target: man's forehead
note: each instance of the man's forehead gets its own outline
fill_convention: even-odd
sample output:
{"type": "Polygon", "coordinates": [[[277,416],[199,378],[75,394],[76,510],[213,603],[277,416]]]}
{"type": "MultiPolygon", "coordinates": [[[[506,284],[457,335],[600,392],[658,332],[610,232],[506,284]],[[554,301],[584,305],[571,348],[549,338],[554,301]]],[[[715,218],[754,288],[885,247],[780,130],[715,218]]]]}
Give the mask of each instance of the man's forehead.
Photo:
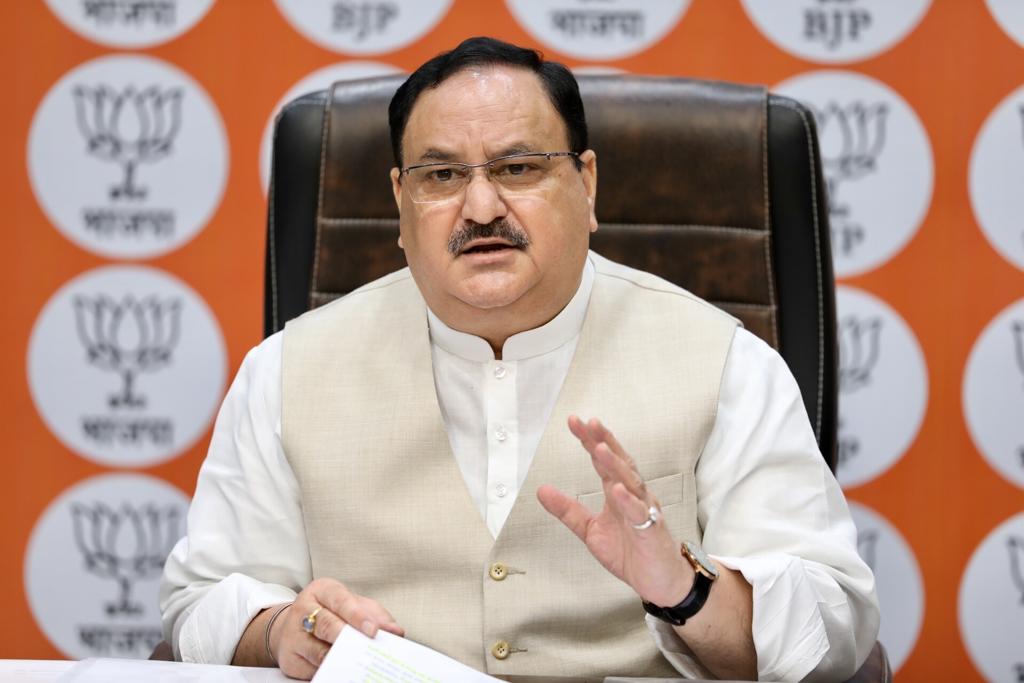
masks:
{"type": "Polygon", "coordinates": [[[552,135],[563,140],[566,128],[538,76],[527,69],[501,66],[484,66],[465,69],[451,76],[435,88],[424,91],[413,106],[404,134],[403,147],[410,153],[406,161],[423,158],[444,158],[459,154],[461,145],[482,142],[491,147],[490,152],[496,154],[535,150],[537,144],[550,142],[552,135]]]}

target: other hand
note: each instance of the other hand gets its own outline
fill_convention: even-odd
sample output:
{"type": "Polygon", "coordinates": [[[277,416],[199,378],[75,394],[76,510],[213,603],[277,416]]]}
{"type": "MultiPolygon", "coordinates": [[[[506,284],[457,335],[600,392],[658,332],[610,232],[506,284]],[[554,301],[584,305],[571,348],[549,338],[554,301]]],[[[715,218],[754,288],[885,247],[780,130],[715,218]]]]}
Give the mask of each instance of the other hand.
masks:
{"type": "Polygon", "coordinates": [[[347,623],[372,638],[381,629],[402,637],[405,633],[389,612],[376,601],[351,592],[341,583],[332,579],[321,578],[313,581],[298,595],[292,605],[285,610],[273,624],[270,636],[270,647],[282,672],[289,677],[308,680],[315,674],[330,647],[347,623]],[[312,633],[308,633],[303,627],[303,619],[316,611],[312,633]]]}

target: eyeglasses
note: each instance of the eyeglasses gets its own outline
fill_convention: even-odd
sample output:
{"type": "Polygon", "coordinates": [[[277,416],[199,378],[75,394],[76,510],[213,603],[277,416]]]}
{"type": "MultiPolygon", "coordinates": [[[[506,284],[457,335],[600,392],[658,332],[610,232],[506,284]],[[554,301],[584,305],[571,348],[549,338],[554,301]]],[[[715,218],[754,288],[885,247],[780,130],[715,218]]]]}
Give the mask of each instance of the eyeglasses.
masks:
{"type": "Polygon", "coordinates": [[[427,163],[402,168],[400,174],[406,177],[406,187],[413,203],[436,203],[457,199],[468,185],[476,168],[484,168],[487,177],[496,187],[503,197],[529,195],[545,187],[559,159],[563,157],[571,157],[578,162],[579,154],[571,152],[529,152],[507,155],[477,164],[469,164],[454,162],[427,163]]]}

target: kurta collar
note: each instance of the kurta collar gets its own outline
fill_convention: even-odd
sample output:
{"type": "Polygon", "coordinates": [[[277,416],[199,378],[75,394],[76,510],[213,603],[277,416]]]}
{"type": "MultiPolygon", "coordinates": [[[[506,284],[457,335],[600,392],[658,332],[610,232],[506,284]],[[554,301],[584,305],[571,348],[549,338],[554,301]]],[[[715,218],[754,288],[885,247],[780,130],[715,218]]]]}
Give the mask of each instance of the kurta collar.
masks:
{"type": "MultiPolygon", "coordinates": [[[[584,267],[579,287],[570,301],[555,318],[542,326],[513,335],[506,340],[502,350],[502,360],[517,361],[549,353],[575,338],[582,328],[594,281],[594,267],[589,254],[584,267]]],[[[432,342],[446,351],[464,359],[479,362],[494,361],[494,354],[489,343],[482,338],[450,328],[427,307],[428,323],[432,342]]]]}

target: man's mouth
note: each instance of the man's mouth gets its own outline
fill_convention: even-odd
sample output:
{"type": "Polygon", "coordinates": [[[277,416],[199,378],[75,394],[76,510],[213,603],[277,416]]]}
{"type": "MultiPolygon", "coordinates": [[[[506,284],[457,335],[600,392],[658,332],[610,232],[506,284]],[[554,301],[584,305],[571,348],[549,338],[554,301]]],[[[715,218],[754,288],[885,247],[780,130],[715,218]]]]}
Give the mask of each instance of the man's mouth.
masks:
{"type": "Polygon", "coordinates": [[[471,254],[481,254],[497,252],[504,250],[518,249],[519,248],[507,242],[500,240],[478,240],[471,243],[459,253],[460,255],[471,254]]]}

